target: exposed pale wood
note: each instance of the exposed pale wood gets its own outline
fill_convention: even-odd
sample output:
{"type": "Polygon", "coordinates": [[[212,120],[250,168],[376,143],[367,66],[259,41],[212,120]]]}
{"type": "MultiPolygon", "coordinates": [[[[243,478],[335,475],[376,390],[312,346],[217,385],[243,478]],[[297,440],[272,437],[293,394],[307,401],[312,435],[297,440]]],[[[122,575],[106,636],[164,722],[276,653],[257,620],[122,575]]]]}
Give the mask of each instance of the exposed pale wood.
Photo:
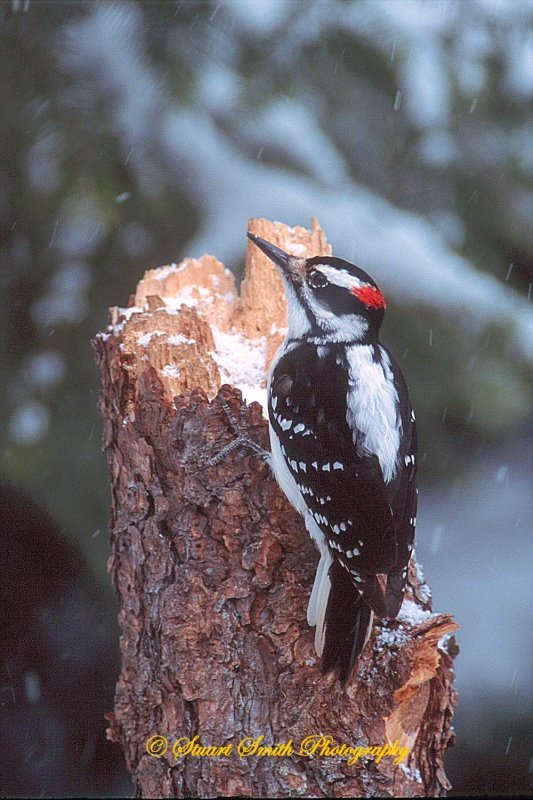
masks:
{"type": "Polygon", "coordinates": [[[185,300],[198,302],[201,313],[209,322],[224,330],[228,330],[233,323],[232,319],[237,295],[234,277],[214,256],[205,255],[198,259],[186,258],[180,264],[146,271],[136,290],[135,297],[135,305],[143,308],[148,296],[155,295],[164,298],[167,303],[171,304],[173,299],[183,296],[185,300]]]}
{"type": "MultiPolygon", "coordinates": [[[[246,269],[241,288],[242,317],[240,317],[240,326],[247,337],[267,336],[267,368],[286,334],[287,318],[286,303],[281,279],[274,265],[254,244],[249,241],[246,253],[246,269]]],[[[311,231],[299,226],[291,228],[281,223],[260,218],[249,220],[248,230],[293,255],[306,257],[331,254],[331,246],[327,243],[325,235],[317,220],[313,217],[311,231]]]]}
{"type": "MultiPolygon", "coordinates": [[[[216,466],[205,468],[205,456],[235,438],[219,399],[224,396],[243,428],[264,447],[268,447],[267,423],[257,402],[246,407],[237,388],[220,388],[221,374],[214,351],[218,329],[239,337],[266,338],[271,351],[279,341],[286,314],[281,286],[268,261],[250,244],[241,300],[237,297],[232,276],[212,256],[145,273],[129,310],[111,309],[109,329],[94,340],[103,384],[100,400],[112,491],[110,571],[120,600],[122,667],[109,735],[123,747],[138,797],[248,795],[255,797],[385,795],[442,795],[448,787],[442,755],[453,738],[450,722],[455,701],[452,664],[456,649],[449,635],[458,627],[449,615],[422,613],[377,625],[346,689],[330,675],[321,675],[305,613],[318,557],[299,517],[283,497],[267,466],[247,451],[236,451],[216,466]],[[170,751],[158,759],[146,754],[146,740],[156,733],[173,740],[198,734],[203,745],[237,744],[246,737],[264,736],[263,745],[293,741],[295,749],[306,736],[324,733],[352,746],[399,742],[412,748],[405,769],[385,758],[378,764],[366,758],[351,766],[339,758],[293,756],[240,759],[235,752],[227,757],[174,759],[170,751]],[[183,297],[197,305],[179,309],[183,297]]],[[[317,223],[311,233],[262,220],[251,220],[250,229],[284,249],[303,255],[295,245],[305,245],[308,256],[329,251],[317,223]]],[[[414,562],[410,564],[408,599],[428,613],[427,587],[421,585],[414,562]]]]}

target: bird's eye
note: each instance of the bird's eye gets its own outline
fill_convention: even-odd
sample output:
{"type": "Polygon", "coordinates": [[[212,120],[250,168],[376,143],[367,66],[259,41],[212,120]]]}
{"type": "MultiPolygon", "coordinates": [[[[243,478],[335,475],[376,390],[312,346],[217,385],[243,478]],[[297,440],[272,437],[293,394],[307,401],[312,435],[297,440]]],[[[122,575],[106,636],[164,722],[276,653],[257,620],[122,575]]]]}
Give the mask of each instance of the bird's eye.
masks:
{"type": "Polygon", "coordinates": [[[309,273],[308,279],[308,283],[312,288],[316,289],[325,287],[328,283],[328,280],[322,272],[315,270],[309,273]]]}

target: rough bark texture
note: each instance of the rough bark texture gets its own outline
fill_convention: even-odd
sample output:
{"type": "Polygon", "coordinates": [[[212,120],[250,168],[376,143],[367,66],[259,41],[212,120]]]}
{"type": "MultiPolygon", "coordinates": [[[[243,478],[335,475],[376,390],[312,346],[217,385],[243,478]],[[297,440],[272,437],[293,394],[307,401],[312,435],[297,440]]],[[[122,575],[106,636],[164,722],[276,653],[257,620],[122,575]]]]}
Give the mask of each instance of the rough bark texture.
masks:
{"type": "MultiPolygon", "coordinates": [[[[261,341],[266,363],[284,334],[285,310],[280,286],[270,265],[258,251],[249,254],[241,298],[237,297],[231,274],[211,256],[146,273],[128,310],[110,309],[110,327],[94,339],[103,385],[100,401],[112,491],[110,572],[119,597],[122,662],[109,736],[122,745],[138,797],[242,795],[257,797],[312,796],[440,796],[449,787],[441,760],[454,735],[450,724],[454,702],[452,661],[457,649],[449,635],[457,626],[448,614],[429,614],[429,593],[414,562],[410,565],[407,610],[398,621],[377,624],[347,688],[320,672],[305,614],[318,556],[299,517],[283,497],[266,464],[247,450],[236,450],[214,467],[205,467],[206,458],[236,437],[220,401],[223,396],[250,437],[268,449],[268,429],[259,403],[245,404],[238,388],[219,384],[225,368],[214,354],[213,328],[261,341]],[[330,735],[337,744],[364,746],[398,742],[412,749],[403,765],[394,765],[392,758],[361,757],[353,766],[341,757],[299,755],[300,742],[311,735],[330,735]],[[197,736],[202,746],[232,745],[232,753],[217,757],[173,756],[172,745],[178,738],[197,736]],[[294,755],[240,757],[236,748],[243,739],[262,737],[262,746],[293,742],[294,755]],[[167,751],[161,739],[157,757],[147,753],[146,742],[156,734],[169,740],[167,751]],[[193,303],[179,311],[183,297],[193,303]]],[[[311,232],[253,219],[249,229],[298,255],[330,252],[317,222],[311,232]]]]}

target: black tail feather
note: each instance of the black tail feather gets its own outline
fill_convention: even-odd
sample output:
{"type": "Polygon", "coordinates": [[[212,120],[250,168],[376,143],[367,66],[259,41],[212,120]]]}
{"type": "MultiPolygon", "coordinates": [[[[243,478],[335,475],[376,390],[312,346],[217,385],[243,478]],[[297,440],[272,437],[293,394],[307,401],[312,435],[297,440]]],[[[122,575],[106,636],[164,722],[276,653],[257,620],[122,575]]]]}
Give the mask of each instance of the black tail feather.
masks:
{"type": "Polygon", "coordinates": [[[372,623],[372,611],[354,585],[350,577],[343,567],[335,560],[330,569],[331,587],[325,617],[325,637],[322,658],[322,671],[326,672],[337,668],[341,682],[345,684],[353,669],[354,665],[364,646],[372,623]]]}
{"type": "Polygon", "coordinates": [[[390,619],[395,619],[398,614],[403,601],[406,580],[403,574],[403,569],[401,568],[389,574],[387,578],[386,592],[387,614],[385,616],[390,619]]]}

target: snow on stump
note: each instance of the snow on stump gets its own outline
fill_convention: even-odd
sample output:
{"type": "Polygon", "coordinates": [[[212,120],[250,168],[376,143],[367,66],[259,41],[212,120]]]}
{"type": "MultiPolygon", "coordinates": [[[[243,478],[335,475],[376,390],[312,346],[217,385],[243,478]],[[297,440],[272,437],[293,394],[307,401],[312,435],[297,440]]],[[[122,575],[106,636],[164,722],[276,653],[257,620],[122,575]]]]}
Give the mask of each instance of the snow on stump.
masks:
{"type": "MultiPolygon", "coordinates": [[[[236,449],[216,466],[206,466],[208,459],[237,436],[220,400],[228,403],[243,432],[268,449],[268,428],[265,415],[267,367],[286,332],[286,307],[281,282],[272,263],[249,242],[240,296],[231,272],[211,255],[146,272],[127,308],[110,308],[110,325],[93,341],[103,382],[99,403],[104,423],[103,443],[108,461],[112,495],[109,569],[119,598],[122,664],[108,736],[122,745],[137,797],[289,796],[441,796],[450,787],[443,768],[443,754],[452,741],[454,631],[458,627],[449,614],[431,613],[430,593],[413,555],[406,598],[397,620],[377,623],[345,689],[332,674],[322,675],[305,615],[318,557],[300,518],[284,497],[265,463],[247,449],[236,449]]],[[[310,231],[255,218],[248,229],[296,256],[328,254],[332,252],[316,219],[310,231]]]]}

